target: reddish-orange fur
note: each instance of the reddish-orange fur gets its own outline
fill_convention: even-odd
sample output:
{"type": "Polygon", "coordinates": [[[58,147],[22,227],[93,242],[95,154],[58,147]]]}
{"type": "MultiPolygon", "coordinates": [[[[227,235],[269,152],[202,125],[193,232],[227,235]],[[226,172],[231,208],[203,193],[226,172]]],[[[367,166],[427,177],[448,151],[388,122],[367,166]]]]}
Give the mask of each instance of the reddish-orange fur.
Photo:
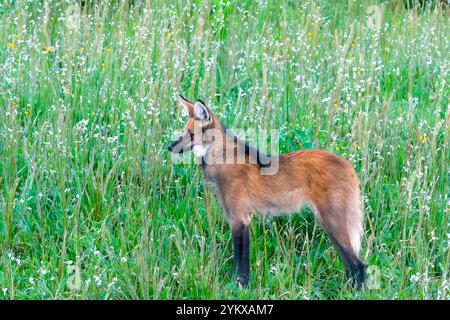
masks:
{"type": "Polygon", "coordinates": [[[360,286],[364,280],[364,266],[358,257],[362,232],[362,213],[360,205],[358,179],[354,170],[348,161],[336,155],[320,150],[303,150],[279,156],[279,169],[274,175],[263,175],[259,164],[249,161],[251,157],[245,149],[245,144],[231,136],[220,123],[216,116],[204,106],[209,115],[208,122],[198,121],[195,117],[192,104],[183,99],[179,99],[188,110],[189,118],[185,126],[186,132],[203,132],[207,129],[216,129],[214,139],[198,138],[198,134],[194,135],[195,145],[200,144],[205,152],[204,157],[209,164],[202,166],[206,180],[215,187],[216,194],[225,212],[232,231],[239,230],[240,226],[248,226],[251,220],[251,215],[265,213],[272,215],[298,213],[304,205],[309,206],[314,212],[319,223],[326,232],[341,255],[348,271],[360,286]],[[224,164],[214,161],[218,151],[230,150],[234,150],[234,158],[242,161],[224,164]]]}

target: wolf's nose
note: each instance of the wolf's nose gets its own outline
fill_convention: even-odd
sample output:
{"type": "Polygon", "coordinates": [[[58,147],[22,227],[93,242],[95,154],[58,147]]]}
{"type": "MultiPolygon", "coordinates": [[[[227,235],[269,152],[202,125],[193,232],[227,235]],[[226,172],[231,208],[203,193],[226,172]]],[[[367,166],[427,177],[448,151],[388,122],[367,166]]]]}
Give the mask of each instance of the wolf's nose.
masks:
{"type": "Polygon", "coordinates": [[[170,152],[174,149],[173,148],[171,144],[168,148],[168,149],[170,152]]]}

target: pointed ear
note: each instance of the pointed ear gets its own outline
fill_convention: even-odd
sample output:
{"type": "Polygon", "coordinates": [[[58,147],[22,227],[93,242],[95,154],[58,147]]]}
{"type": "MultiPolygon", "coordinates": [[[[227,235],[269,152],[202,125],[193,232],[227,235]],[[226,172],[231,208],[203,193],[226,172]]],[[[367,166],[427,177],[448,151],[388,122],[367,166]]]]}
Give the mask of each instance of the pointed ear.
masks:
{"type": "Polygon", "coordinates": [[[204,121],[206,122],[211,123],[211,118],[210,114],[205,105],[201,100],[197,100],[194,105],[194,115],[197,120],[204,121]]]}
{"type": "Polygon", "coordinates": [[[186,115],[190,117],[193,117],[194,115],[194,104],[186,99],[180,94],[176,96],[178,97],[177,98],[181,105],[182,105],[186,115]]]}

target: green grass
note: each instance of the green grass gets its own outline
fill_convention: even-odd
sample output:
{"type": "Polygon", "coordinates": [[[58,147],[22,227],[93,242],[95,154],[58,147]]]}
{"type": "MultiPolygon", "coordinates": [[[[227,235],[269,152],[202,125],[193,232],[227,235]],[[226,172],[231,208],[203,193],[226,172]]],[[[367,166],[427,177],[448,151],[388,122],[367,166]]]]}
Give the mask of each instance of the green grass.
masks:
{"type": "Polygon", "coordinates": [[[46,11],[44,1],[0,1],[0,290],[3,299],[230,299],[449,299],[450,220],[449,200],[449,95],[449,12],[439,7],[407,11],[401,1],[384,3],[380,33],[368,26],[366,7],[378,1],[266,1],[163,1],[136,2],[134,7],[119,1],[90,2],[85,7],[51,0],[46,11]],[[194,165],[173,164],[166,148],[176,130],[182,128],[181,114],[174,97],[179,91],[190,99],[203,98],[229,128],[263,127],[281,129],[280,150],[286,152],[304,148],[321,148],[341,155],[353,162],[361,182],[365,215],[365,232],[361,257],[380,271],[380,287],[356,293],[347,282],[342,262],[309,211],[290,217],[254,219],[251,226],[251,290],[236,287],[232,273],[232,252],[229,229],[212,191],[203,188],[200,169],[194,165]],[[81,274],[80,290],[70,288],[71,271],[75,264],[81,274]]]}

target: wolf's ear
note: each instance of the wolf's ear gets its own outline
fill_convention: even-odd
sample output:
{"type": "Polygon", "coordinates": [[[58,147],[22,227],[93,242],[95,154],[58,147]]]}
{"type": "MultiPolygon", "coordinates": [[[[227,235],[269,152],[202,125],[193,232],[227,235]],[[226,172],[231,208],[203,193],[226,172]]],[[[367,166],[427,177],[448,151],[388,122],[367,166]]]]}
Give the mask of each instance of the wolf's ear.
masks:
{"type": "Polygon", "coordinates": [[[186,99],[180,94],[176,96],[178,97],[177,98],[181,105],[182,105],[186,115],[190,117],[193,117],[194,115],[194,104],[186,99]]]}
{"type": "Polygon", "coordinates": [[[201,100],[197,100],[194,105],[194,115],[196,119],[202,121],[206,122],[211,123],[211,118],[210,114],[205,105],[201,100]]]}

